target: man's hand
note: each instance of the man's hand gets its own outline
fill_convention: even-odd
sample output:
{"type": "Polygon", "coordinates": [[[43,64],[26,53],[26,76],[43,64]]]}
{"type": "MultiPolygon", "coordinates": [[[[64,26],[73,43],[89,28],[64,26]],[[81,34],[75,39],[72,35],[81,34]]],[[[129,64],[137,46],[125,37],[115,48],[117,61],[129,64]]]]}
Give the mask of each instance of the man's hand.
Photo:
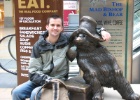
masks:
{"type": "Polygon", "coordinates": [[[60,80],[58,79],[53,79],[49,82],[54,83],[60,83],[60,80]]]}
{"type": "Polygon", "coordinates": [[[111,38],[111,36],[109,32],[105,31],[101,31],[101,35],[102,37],[105,41],[109,41],[111,38]]]}

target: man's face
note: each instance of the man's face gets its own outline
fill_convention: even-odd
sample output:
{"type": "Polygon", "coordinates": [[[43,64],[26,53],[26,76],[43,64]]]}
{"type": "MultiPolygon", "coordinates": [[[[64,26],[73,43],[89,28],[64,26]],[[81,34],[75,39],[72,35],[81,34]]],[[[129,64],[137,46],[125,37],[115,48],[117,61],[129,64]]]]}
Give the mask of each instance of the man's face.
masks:
{"type": "Polygon", "coordinates": [[[48,30],[49,34],[50,35],[54,37],[58,37],[62,31],[63,30],[62,21],[60,18],[55,19],[51,18],[48,25],[46,25],[46,29],[48,30]]]}

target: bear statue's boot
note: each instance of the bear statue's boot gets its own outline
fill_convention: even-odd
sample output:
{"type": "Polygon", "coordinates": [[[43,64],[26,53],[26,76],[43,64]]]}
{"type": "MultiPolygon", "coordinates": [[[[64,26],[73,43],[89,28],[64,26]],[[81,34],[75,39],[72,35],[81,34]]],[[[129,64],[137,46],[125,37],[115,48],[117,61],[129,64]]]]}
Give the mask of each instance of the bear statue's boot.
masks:
{"type": "Polygon", "coordinates": [[[92,100],[103,100],[104,99],[102,95],[103,91],[104,91],[103,88],[102,86],[101,88],[101,85],[97,78],[93,78],[95,79],[91,79],[90,84],[92,89],[93,95],[92,100]]]}
{"type": "Polygon", "coordinates": [[[140,100],[140,96],[138,94],[134,93],[134,92],[130,84],[124,77],[120,76],[121,77],[117,76],[116,77],[116,86],[114,86],[114,90],[115,88],[121,95],[123,99],[128,100],[140,100]]]}

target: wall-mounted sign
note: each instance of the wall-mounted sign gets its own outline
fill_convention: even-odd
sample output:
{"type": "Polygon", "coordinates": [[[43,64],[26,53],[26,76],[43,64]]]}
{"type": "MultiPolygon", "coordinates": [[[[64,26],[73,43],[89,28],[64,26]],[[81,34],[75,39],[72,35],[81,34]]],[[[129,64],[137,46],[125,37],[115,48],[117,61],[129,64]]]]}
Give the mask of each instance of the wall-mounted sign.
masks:
{"type": "Polygon", "coordinates": [[[94,18],[97,22],[98,23],[98,27],[105,27],[108,32],[110,32],[112,37],[110,41],[102,44],[105,44],[109,50],[116,58],[118,62],[124,73],[124,76],[127,77],[128,80],[131,81],[132,57],[132,44],[133,20],[133,5],[134,1],[132,0],[80,0],[80,17],[89,15],[90,16],[94,18]]]}
{"type": "Polygon", "coordinates": [[[68,21],[69,19],[68,18],[69,14],[76,14],[77,12],[77,0],[72,0],[74,1],[69,0],[68,2],[68,0],[64,0],[63,3],[64,4],[63,7],[64,12],[63,10],[64,14],[64,26],[68,26],[68,21]]]}
{"type": "Polygon", "coordinates": [[[46,30],[45,28],[46,24],[47,17],[53,14],[57,14],[61,16],[63,19],[63,0],[14,0],[15,8],[15,26],[16,36],[17,54],[17,63],[18,69],[17,67],[18,73],[18,84],[20,84],[28,80],[28,65],[32,48],[33,45],[38,38],[38,37],[42,32],[46,30]]]}

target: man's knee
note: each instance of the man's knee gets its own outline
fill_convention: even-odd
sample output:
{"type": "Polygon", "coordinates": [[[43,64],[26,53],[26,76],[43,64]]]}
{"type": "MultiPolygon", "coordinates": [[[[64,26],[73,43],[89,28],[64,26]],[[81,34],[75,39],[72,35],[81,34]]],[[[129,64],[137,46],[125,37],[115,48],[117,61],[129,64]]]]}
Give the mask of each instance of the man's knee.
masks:
{"type": "Polygon", "coordinates": [[[14,88],[11,92],[12,97],[13,96],[18,95],[20,94],[20,90],[18,88],[14,88]]]}
{"type": "Polygon", "coordinates": [[[31,94],[30,100],[34,100],[34,98],[39,98],[36,100],[40,100],[39,99],[41,95],[41,92],[39,92],[39,89],[42,87],[38,87],[34,89],[31,94]]]}

